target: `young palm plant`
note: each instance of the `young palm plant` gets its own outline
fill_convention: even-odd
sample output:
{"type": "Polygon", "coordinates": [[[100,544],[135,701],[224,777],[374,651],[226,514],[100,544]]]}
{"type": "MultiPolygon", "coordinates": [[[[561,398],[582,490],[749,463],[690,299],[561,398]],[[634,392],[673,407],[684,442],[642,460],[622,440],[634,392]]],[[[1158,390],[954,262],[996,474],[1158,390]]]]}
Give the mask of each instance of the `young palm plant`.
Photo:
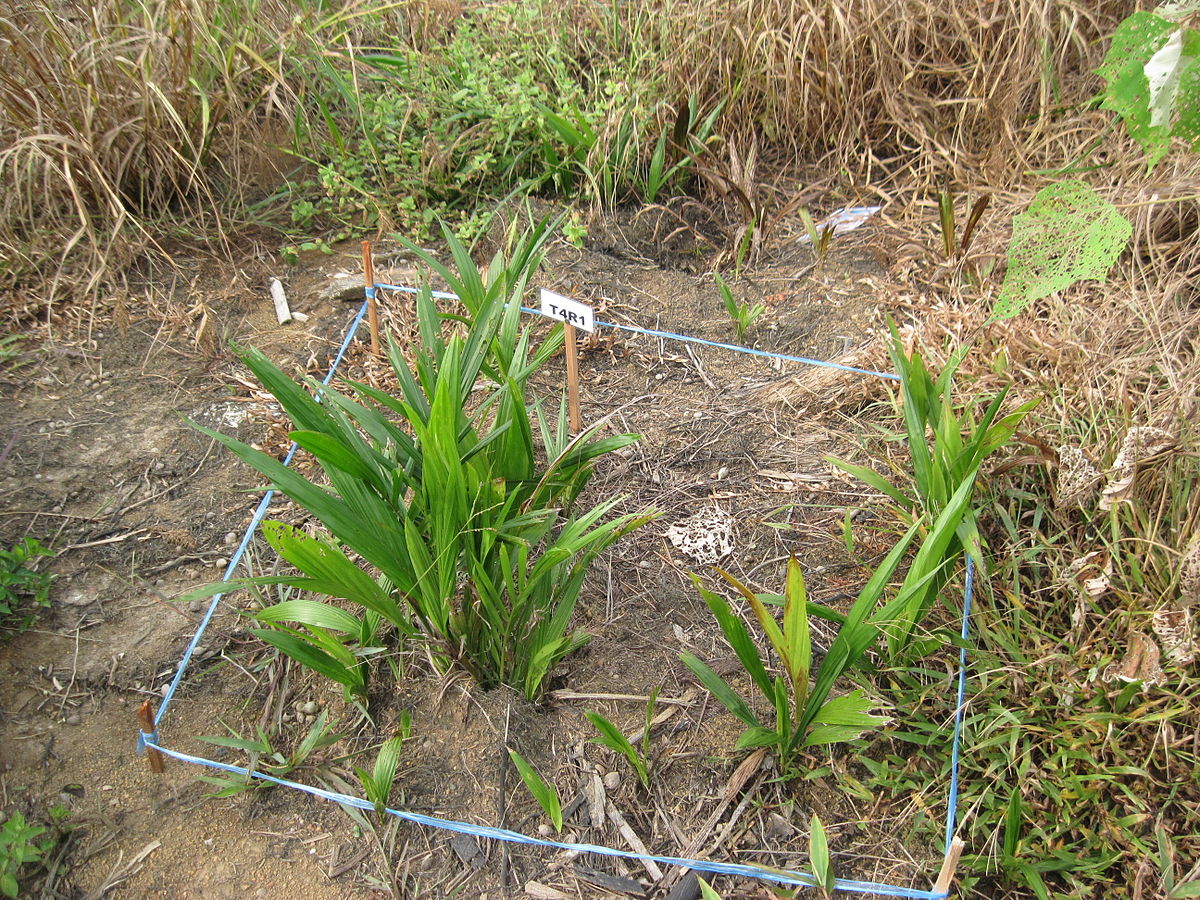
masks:
{"type": "MultiPolygon", "coordinates": [[[[800,565],[793,557],[787,569],[782,628],[760,597],[726,571],[716,570],[749,604],[784,672],[772,678],[745,625],[722,596],[696,585],[749,678],[773,712],[772,720],[762,721],[743,697],[695,655],[685,651],[680,657],[706,689],[747,726],[737,742],[738,749],[764,746],[774,751],[782,771],[789,772],[798,752],[808,747],[851,740],[890,720],[868,712],[876,704],[859,689],[830,698],[834,680],[857,659],[856,654],[829,651],[812,681],[812,649],[809,624],[810,606],[800,565]]],[[[879,577],[872,579],[856,606],[873,605],[895,565],[890,556],[879,577]]],[[[838,636],[878,631],[863,623],[851,621],[848,629],[844,621],[838,636]]],[[[812,612],[835,615],[816,607],[812,612]]]]}
{"type": "Polygon", "coordinates": [[[900,400],[911,465],[911,475],[897,469],[901,487],[874,470],[835,459],[829,461],[887,496],[903,525],[924,535],[897,601],[889,605],[895,616],[884,623],[889,658],[893,661],[920,655],[929,648],[924,641],[914,641],[919,626],[951,574],[951,566],[966,552],[982,564],[982,551],[974,499],[975,482],[985,459],[1011,439],[1024,416],[1039,404],[1035,399],[1001,416],[1007,389],[990,398],[976,421],[977,400],[957,407],[952,400],[953,377],[970,345],[959,347],[936,378],[927,368],[918,350],[908,355],[894,323],[889,322],[893,339],[889,351],[901,380],[900,400]]]}
{"type": "Polygon", "coordinates": [[[608,517],[622,498],[613,498],[579,514],[572,509],[598,457],[636,441],[635,434],[598,438],[596,427],[570,439],[561,418],[556,429],[546,422],[539,403],[526,400],[528,379],[559,345],[561,330],[533,352],[530,330],[520,328],[520,300],[548,232],[544,222],[505,259],[497,253],[485,282],[464,248],[447,232],[456,267],[454,271],[423,254],[462,299],[466,316],[439,314],[427,286],[416,299],[421,338],[411,369],[393,342],[388,354],[402,391],[396,398],[365,384],[348,382],[352,396],[309,382],[306,390],[254,350],[243,354],[244,361],[290,416],[296,428],[291,437],[320,463],[329,485],[318,484],[250,446],[202,427],[323,524],[333,539],[310,538],[279,525],[267,529],[274,547],[299,573],[245,581],[289,584],[357,604],[366,612],[362,620],[322,600],[258,613],[260,621],[303,626],[271,643],[300,662],[338,680],[353,693],[366,694],[355,662],[370,651],[355,634],[371,634],[369,615],[424,640],[439,668],[461,667],[484,685],[508,684],[536,699],[550,670],[588,639],[569,624],[589,563],[618,538],[653,518],[653,511],[608,517]],[[447,339],[441,326],[447,318],[465,326],[447,339]],[[534,419],[543,443],[535,448],[534,419]]]}

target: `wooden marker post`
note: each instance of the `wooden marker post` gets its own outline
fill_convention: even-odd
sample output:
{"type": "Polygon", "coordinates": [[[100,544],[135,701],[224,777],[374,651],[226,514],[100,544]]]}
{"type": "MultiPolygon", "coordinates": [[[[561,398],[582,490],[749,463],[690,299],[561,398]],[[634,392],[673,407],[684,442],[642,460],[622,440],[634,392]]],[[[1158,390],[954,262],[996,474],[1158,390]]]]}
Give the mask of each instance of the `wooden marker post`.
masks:
{"type": "MultiPolygon", "coordinates": [[[[155,734],[154,713],[151,702],[148,698],[138,708],[137,715],[140,730],[143,736],[143,740],[153,739],[155,734]]],[[[151,769],[154,773],[160,774],[164,772],[164,756],[157,748],[146,746],[145,750],[151,769]]]]}
{"type": "Polygon", "coordinates": [[[934,893],[948,892],[956,870],[958,862],[965,845],[962,839],[955,837],[952,841],[949,849],[944,859],[943,864],[933,888],[934,893]]]}
{"type": "Polygon", "coordinates": [[[576,435],[582,430],[579,390],[579,374],[577,329],[592,332],[595,327],[593,311],[588,305],[543,289],[541,293],[541,314],[564,323],[565,333],[565,352],[570,431],[576,435]]]}
{"type": "Polygon", "coordinates": [[[380,356],[379,330],[375,284],[375,274],[370,242],[365,240],[362,243],[362,254],[364,278],[364,283],[367,290],[368,315],[372,354],[380,356]]]}
{"type": "Polygon", "coordinates": [[[582,429],[581,419],[576,328],[570,324],[565,324],[565,354],[568,397],[569,425],[572,436],[580,433],[582,429]]]}

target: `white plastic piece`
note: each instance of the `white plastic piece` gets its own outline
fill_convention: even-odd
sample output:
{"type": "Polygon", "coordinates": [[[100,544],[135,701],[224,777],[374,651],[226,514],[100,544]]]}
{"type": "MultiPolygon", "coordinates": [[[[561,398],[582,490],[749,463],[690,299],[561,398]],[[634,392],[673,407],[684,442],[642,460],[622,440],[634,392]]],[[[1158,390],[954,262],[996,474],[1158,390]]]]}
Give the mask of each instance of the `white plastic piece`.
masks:
{"type": "Polygon", "coordinates": [[[270,291],[274,304],[277,317],[279,324],[286,324],[293,320],[293,316],[289,307],[287,298],[281,281],[277,278],[273,278],[270,283],[270,291]]]}
{"type": "MultiPolygon", "coordinates": [[[[876,214],[883,207],[879,206],[841,208],[832,213],[816,226],[818,233],[832,225],[834,235],[839,235],[856,229],[876,214]]],[[[809,242],[809,236],[805,234],[799,237],[799,243],[803,244],[809,242]]]]}

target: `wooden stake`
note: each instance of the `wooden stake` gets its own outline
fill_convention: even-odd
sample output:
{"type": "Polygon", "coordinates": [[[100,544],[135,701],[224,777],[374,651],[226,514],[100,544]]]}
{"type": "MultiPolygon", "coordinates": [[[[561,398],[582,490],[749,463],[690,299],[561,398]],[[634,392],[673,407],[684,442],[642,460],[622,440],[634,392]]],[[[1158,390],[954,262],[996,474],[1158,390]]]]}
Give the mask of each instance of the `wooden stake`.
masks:
{"type": "Polygon", "coordinates": [[[365,286],[368,290],[368,316],[371,341],[371,350],[374,355],[380,356],[380,349],[377,304],[375,292],[375,274],[370,242],[365,240],[362,243],[362,252],[364,279],[365,286]]]}
{"type": "Polygon", "coordinates": [[[569,324],[565,324],[565,352],[567,376],[569,415],[569,424],[572,435],[578,435],[582,431],[581,420],[577,344],[576,331],[575,327],[569,324]]]}
{"type": "Polygon", "coordinates": [[[959,859],[965,845],[962,839],[955,837],[952,841],[933,889],[934,893],[948,892],[956,870],[959,859]]]}
{"type": "MultiPolygon", "coordinates": [[[[151,701],[147,699],[138,707],[137,716],[140,729],[145,739],[153,739],[155,734],[154,713],[151,701]]],[[[151,747],[145,748],[151,770],[155,773],[160,774],[164,772],[164,756],[157,748],[151,747]]]]}

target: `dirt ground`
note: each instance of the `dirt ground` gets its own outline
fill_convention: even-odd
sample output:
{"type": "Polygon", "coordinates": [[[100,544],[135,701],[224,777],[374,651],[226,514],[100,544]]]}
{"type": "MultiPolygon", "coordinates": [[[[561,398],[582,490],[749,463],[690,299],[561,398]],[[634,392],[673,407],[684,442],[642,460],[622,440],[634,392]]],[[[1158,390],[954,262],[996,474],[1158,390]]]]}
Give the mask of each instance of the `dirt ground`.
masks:
{"type": "MultiPolygon", "coordinates": [[[[226,345],[255,345],[294,370],[323,376],[358,303],[320,297],[336,272],[358,273],[357,245],[286,268],[254,253],[228,269],[204,263],[191,282],[156,282],[58,321],[55,334],[0,371],[0,544],[32,535],[57,552],[41,568],[54,573],[53,606],[32,629],[0,643],[0,804],[43,822],[55,804],[70,809],[53,876],[32,897],[292,898],[399,896],[425,898],[662,896],[677,875],[613,858],[482,841],[403,823],[366,830],[334,804],[279,787],[213,800],[204,768],[169,760],[165,774],[153,775],[135,749],[135,709],[144,699],[160,700],[206,607],[176,598],[221,576],[260,496],[257,477],[187,424],[188,418],[278,451],[285,446],[284,425],[226,345]],[[277,274],[306,321],[277,325],[266,285],[277,274]]],[[[304,783],[366,763],[354,757],[412,721],[393,804],[410,811],[537,834],[545,819],[514,773],[501,764],[508,746],[524,754],[574,804],[564,838],[628,849],[631,835],[652,852],[803,868],[811,812],[825,821],[842,875],[927,889],[940,862],[936,823],[944,814],[945,778],[937,772],[915,797],[873,797],[858,785],[858,763],[842,749],[812,759],[813,777],[779,785],[769,766],[739,770],[735,722],[694,684],[677,655],[687,648],[721,668],[733,658],[690,580],[698,566],[665,539],[671,525],[713,508],[733,522],[733,550],[722,564],[760,590],[778,590],[786,557],[801,557],[815,598],[836,604],[859,585],[862,571],[846,557],[842,524],[870,499],[823,461],[828,452],[853,453],[855,405],[882,394],[879,380],[603,329],[583,345],[584,420],[612,414],[612,427],[645,435],[631,451],[603,462],[588,496],[626,495],[623,510],[656,506],[663,517],[616,546],[593,568],[577,615],[593,641],[559,669],[546,704],[536,708],[504,690],[482,692],[460,678],[439,679],[415,656],[394,697],[381,699],[374,726],[357,726],[335,691],[276,659],[251,637],[241,613],[254,599],[234,594],[221,604],[159,730],[163,746],[244,766],[245,753],[198,740],[266,726],[276,748],[293,749],[319,708],[345,737],[291,774],[304,783]],[[648,695],[657,688],[659,718],[650,743],[655,775],[647,792],[612,753],[593,744],[583,710],[599,710],[627,732],[641,728],[648,695]]],[[[584,249],[556,243],[537,283],[594,304],[602,320],[728,341],[735,339],[699,245],[654,241],[655,224],[636,219],[594,226],[584,249]]],[[[867,335],[879,306],[880,250],[871,225],[835,241],[829,258],[814,268],[810,252],[791,238],[732,283],[767,309],[745,340],[765,350],[858,364],[880,360],[867,335]]],[[[413,281],[411,265],[381,249],[380,280],[413,281]]],[[[356,341],[343,372],[373,378],[377,367],[356,341]]],[[[762,885],[717,878],[725,897],[767,897],[762,885]]],[[[389,296],[384,321],[404,335],[406,301],[389,296]]],[[[272,562],[256,544],[249,561],[260,570],[272,562]]],[[[545,375],[548,389],[562,376],[559,358],[545,375]]]]}

